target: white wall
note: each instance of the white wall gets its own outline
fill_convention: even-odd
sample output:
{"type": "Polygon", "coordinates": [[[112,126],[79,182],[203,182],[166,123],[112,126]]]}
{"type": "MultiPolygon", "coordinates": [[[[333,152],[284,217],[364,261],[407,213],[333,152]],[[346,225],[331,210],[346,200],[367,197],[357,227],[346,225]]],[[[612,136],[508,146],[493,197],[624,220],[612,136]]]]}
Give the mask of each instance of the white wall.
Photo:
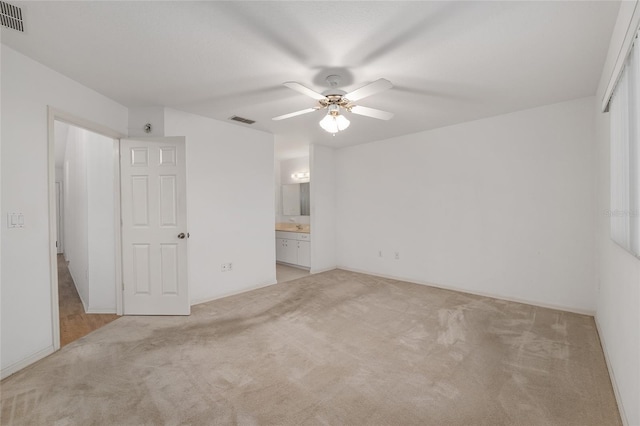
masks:
{"type": "Polygon", "coordinates": [[[592,170],[593,118],[594,98],[590,97],[343,149],[336,151],[337,234],[338,266],[453,288],[465,291],[584,312],[595,312],[595,301],[592,170]]]}
{"type": "Polygon", "coordinates": [[[86,148],[88,203],[87,207],[88,245],[88,261],[89,293],[87,313],[116,313],[115,240],[115,210],[114,199],[115,187],[114,164],[114,143],[113,139],[88,131],[83,131],[86,148]]]}
{"type": "Polygon", "coordinates": [[[336,235],[336,187],[334,157],[334,148],[316,145],[311,145],[310,153],[311,183],[310,187],[311,195],[311,269],[311,274],[337,268],[336,251],[337,246],[336,235]]]}
{"type": "Polygon", "coordinates": [[[282,197],[281,184],[281,161],[274,158],[274,200],[275,214],[275,218],[276,224],[282,220],[282,197]]]}
{"type": "Polygon", "coordinates": [[[5,218],[8,211],[23,212],[25,219],[25,228],[8,229],[4,226],[0,227],[2,263],[0,291],[2,295],[0,319],[0,356],[3,377],[53,351],[52,307],[49,265],[49,236],[47,146],[47,105],[51,106],[126,134],[128,118],[125,107],[2,45],[1,82],[2,123],[1,168],[1,217],[5,218]]]}
{"type": "Polygon", "coordinates": [[[219,121],[167,108],[165,112],[165,135],[170,136],[186,136],[187,168],[187,193],[188,225],[190,234],[188,263],[191,302],[195,303],[275,283],[275,261],[274,222],[275,218],[274,193],[274,144],[272,135],[219,121]],[[221,273],[221,263],[233,262],[233,271],[221,273]]]}
{"type": "Polygon", "coordinates": [[[65,259],[69,262],[68,267],[81,300],[87,313],[116,313],[115,258],[114,153],[113,140],[95,133],[72,126],[68,126],[64,164],[64,186],[63,195],[67,213],[63,215],[64,223],[65,259]]]}
{"type": "Polygon", "coordinates": [[[54,138],[56,142],[55,145],[55,157],[56,177],[58,177],[58,169],[62,170],[63,166],[66,148],[66,142],[68,138],[69,124],[56,120],[54,123],[54,138]]]}
{"type": "Polygon", "coordinates": [[[165,130],[164,121],[165,111],[164,107],[140,107],[136,108],[129,108],[128,136],[133,137],[161,137],[165,135],[165,130]],[[146,124],[151,124],[151,131],[148,133],[144,130],[146,124]]]}
{"type": "Polygon", "coordinates": [[[279,186],[276,189],[277,198],[276,211],[276,223],[295,221],[295,223],[308,224],[310,223],[310,216],[291,216],[282,214],[282,196],[281,185],[293,184],[306,182],[310,182],[310,179],[293,179],[291,174],[301,172],[309,172],[310,168],[309,161],[309,156],[305,156],[296,158],[281,160],[277,168],[279,176],[278,183],[279,186]]]}
{"type": "Polygon", "coordinates": [[[64,218],[64,239],[66,243],[64,255],[76,288],[86,310],[88,306],[89,296],[89,266],[88,243],[88,196],[89,192],[87,182],[87,145],[84,139],[85,131],[75,127],[70,127],[67,134],[66,150],[64,161],[64,204],[66,208],[64,218]]]}
{"type": "Polygon", "coordinates": [[[604,67],[596,98],[598,101],[595,107],[596,143],[594,163],[596,202],[595,208],[596,268],[599,289],[596,316],[600,336],[608,363],[621,414],[626,425],[640,425],[640,261],[611,240],[609,219],[605,213],[610,207],[610,161],[609,114],[602,113],[600,109],[602,98],[622,45],[628,28],[637,28],[638,15],[633,16],[635,2],[623,2],[611,40],[607,62],[604,67]]]}

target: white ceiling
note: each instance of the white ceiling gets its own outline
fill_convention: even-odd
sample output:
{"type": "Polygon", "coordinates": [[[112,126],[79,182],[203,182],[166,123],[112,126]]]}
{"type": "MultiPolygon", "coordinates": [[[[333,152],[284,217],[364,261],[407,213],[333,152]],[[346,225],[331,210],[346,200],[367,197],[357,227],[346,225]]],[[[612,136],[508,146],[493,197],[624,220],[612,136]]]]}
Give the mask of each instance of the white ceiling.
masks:
{"type": "Polygon", "coordinates": [[[294,149],[312,142],[335,146],[353,145],[595,94],[620,2],[585,1],[521,2],[510,1],[442,2],[181,2],[79,2],[13,2],[24,9],[26,34],[2,28],[3,43],[127,106],[166,106],[222,120],[236,114],[258,121],[251,127],[274,133],[279,149],[294,149]],[[346,92],[382,77],[391,80],[395,88],[362,100],[359,104],[396,113],[394,118],[387,122],[350,114],[351,128],[333,137],[318,127],[322,111],[274,123],[271,117],[314,106],[312,100],[281,85],[286,81],[298,81],[318,91],[325,90],[324,77],[335,72],[342,75],[346,92]]]}

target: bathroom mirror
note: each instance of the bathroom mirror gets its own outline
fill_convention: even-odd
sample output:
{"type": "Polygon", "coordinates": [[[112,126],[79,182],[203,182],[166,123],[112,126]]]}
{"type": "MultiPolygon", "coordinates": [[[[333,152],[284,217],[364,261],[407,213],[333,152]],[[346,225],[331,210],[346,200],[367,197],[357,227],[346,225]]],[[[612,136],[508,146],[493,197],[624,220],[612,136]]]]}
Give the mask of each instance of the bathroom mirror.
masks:
{"type": "Polygon", "coordinates": [[[298,184],[290,184],[282,185],[282,214],[286,216],[310,216],[310,183],[300,183],[298,184]]]}

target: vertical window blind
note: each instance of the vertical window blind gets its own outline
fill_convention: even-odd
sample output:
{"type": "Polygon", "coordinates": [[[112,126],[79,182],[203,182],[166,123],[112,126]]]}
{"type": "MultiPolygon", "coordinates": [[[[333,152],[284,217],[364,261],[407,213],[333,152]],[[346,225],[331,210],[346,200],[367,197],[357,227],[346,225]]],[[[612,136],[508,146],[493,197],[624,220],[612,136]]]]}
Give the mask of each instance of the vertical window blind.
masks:
{"type": "Polygon", "coordinates": [[[610,105],[611,157],[611,198],[609,214],[611,227],[611,238],[622,247],[638,256],[640,252],[640,44],[636,35],[635,41],[616,87],[613,92],[610,105]]]}

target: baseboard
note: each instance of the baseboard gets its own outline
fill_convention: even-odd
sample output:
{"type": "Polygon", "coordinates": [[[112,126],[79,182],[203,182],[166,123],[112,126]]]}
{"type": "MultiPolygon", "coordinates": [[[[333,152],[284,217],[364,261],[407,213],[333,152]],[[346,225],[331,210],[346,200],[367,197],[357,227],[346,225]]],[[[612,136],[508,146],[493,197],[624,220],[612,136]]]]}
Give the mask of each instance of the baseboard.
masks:
{"type": "Polygon", "coordinates": [[[77,293],[81,301],[85,313],[88,313],[88,306],[84,299],[83,298],[81,293],[78,288],[76,283],[78,282],[73,275],[72,268],[68,268],[68,270],[77,293]]]}
{"type": "Polygon", "coordinates": [[[191,302],[191,306],[199,305],[200,304],[209,302],[237,295],[251,291],[270,286],[277,284],[277,281],[272,283],[264,284],[252,287],[235,292],[228,293],[210,298],[202,299],[195,300],[191,302]]]}
{"type": "Polygon", "coordinates": [[[0,371],[0,379],[4,379],[30,365],[38,361],[55,352],[53,345],[46,348],[31,355],[26,358],[15,363],[5,368],[0,371]]]}
{"type": "Polygon", "coordinates": [[[595,316],[595,311],[591,310],[552,304],[524,299],[510,297],[506,297],[502,295],[492,293],[472,291],[464,288],[444,285],[403,277],[372,273],[373,272],[342,266],[338,266],[337,269],[341,269],[347,271],[366,274],[383,278],[391,279],[443,289],[450,290],[473,295],[492,298],[507,301],[545,308],[591,316],[595,316]]]}
{"type": "Polygon", "coordinates": [[[602,349],[609,374],[610,379],[616,400],[619,413],[624,426],[630,426],[626,415],[620,394],[614,371],[610,362],[610,358],[608,352],[606,342],[601,332],[601,328],[597,316],[594,317],[598,335],[602,349]]]}
{"type": "Polygon", "coordinates": [[[310,271],[310,268],[308,267],[303,266],[295,264],[292,264],[280,261],[276,261],[276,264],[279,264],[285,266],[296,268],[301,270],[310,271]]]}
{"type": "Polygon", "coordinates": [[[77,290],[77,288],[76,287],[76,291],[80,299],[83,306],[84,312],[87,313],[88,313],[89,309],[87,303],[86,305],[85,301],[82,296],[77,290]]]}
{"type": "Polygon", "coordinates": [[[329,268],[317,269],[312,269],[310,270],[310,274],[316,274],[330,271],[335,269],[338,267],[331,267],[329,268]]]}
{"type": "Polygon", "coordinates": [[[85,313],[88,314],[116,314],[116,309],[114,308],[96,308],[90,307],[87,309],[85,309],[85,313]]]}

